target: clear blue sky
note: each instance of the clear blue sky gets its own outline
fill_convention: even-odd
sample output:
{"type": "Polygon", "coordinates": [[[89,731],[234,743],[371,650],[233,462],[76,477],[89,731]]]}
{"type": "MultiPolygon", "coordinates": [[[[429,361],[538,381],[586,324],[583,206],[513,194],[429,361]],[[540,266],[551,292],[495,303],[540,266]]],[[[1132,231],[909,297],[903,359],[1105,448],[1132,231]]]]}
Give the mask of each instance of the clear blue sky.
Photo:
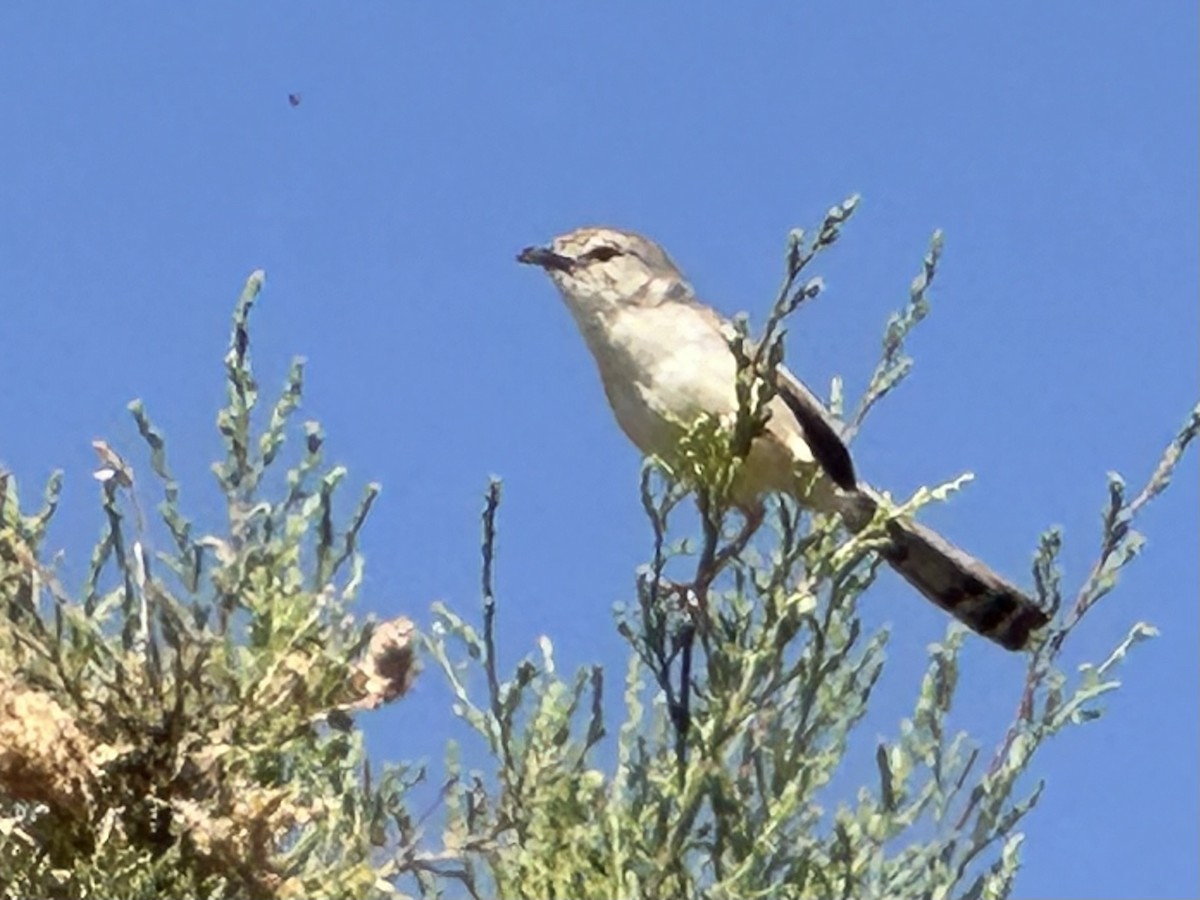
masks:
{"type": "MultiPolygon", "coordinates": [[[[931,318],[912,339],[916,374],[872,419],[856,445],[861,473],[898,493],[972,469],[978,481],[928,519],[1024,583],[1037,534],[1052,522],[1064,526],[1066,583],[1076,587],[1095,553],[1106,470],[1141,484],[1197,394],[1197,6],[1183,3],[1025,4],[862,4],[852,10],[774,3],[695,12],[681,4],[124,4],[118,8],[6,3],[0,14],[0,456],[30,490],[58,466],[67,470],[64,510],[53,537],[77,577],[99,524],[90,440],[103,436],[130,452],[139,446],[124,403],[141,396],[163,429],[193,512],[216,516],[210,474],[229,312],[247,273],[264,266],[269,282],[254,324],[263,388],[278,384],[293,353],[310,360],[305,413],[325,423],[332,457],[385,487],[367,536],[366,609],[427,619],[435,597],[471,612],[477,603],[479,502],[489,473],[504,477],[499,582],[504,649],[511,660],[549,633],[564,667],[621,657],[609,607],[626,596],[649,545],[637,495],[638,458],[612,423],[587,354],[549,283],[512,260],[518,248],[588,222],[630,226],[662,240],[710,303],[761,317],[776,288],[785,233],[855,191],[865,198],[841,245],[818,264],[830,290],[792,327],[789,362],[823,393],[836,371],[856,396],[875,361],[883,320],[904,298],[933,228],[948,239],[931,318]]],[[[1194,454],[1142,524],[1150,542],[1122,585],[1077,635],[1069,660],[1100,659],[1138,618],[1156,623],[1163,636],[1132,655],[1106,717],[1053,743],[1037,764],[1050,786],[1029,825],[1019,897],[1190,897],[1198,892],[1197,467],[1194,454]]],[[[942,635],[941,614],[890,578],[869,599],[869,616],[894,623],[892,675],[879,702],[898,715],[911,700],[927,643],[942,635]]],[[[368,723],[374,755],[440,757],[439,736],[455,732],[436,673],[428,672],[414,696],[368,723]]],[[[1021,662],[975,640],[966,655],[959,724],[992,738],[1012,714],[1021,662]]]]}

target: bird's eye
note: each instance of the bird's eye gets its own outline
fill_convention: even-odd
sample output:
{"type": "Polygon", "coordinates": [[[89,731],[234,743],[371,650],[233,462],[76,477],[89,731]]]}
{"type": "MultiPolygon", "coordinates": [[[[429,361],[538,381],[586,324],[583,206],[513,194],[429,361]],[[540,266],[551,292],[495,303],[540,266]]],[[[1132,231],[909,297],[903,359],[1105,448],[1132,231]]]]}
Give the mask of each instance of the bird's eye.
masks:
{"type": "Polygon", "coordinates": [[[589,260],[602,261],[608,261],[622,252],[615,247],[607,245],[602,245],[594,248],[583,254],[582,258],[589,260]]]}

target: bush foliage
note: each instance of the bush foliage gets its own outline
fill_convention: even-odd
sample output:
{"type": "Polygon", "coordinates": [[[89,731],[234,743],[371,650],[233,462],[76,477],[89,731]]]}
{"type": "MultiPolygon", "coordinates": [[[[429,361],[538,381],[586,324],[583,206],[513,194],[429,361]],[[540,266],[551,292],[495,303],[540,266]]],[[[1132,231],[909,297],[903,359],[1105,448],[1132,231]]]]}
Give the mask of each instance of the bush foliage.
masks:
{"type": "MultiPolygon", "coordinates": [[[[592,667],[560,674],[549,638],[510,672],[499,671],[492,571],[501,487],[489,485],[483,514],[482,607],[478,614],[437,605],[424,636],[404,617],[378,623],[350,612],[364,576],[358,538],[378,490],[370,485],[346,523],[336,516],[333,501],[347,472],[323,462],[324,435],[316,422],[294,423],[302,392],[302,365],[295,362],[279,397],[261,417],[247,322],[263,281],[255,272],[237,304],[225,365],[228,399],[217,418],[225,455],[213,468],[225,501],[226,521],[209,529],[186,517],[161,435],[139,401],[130,405],[152,473],[144,480],[112,446],[97,440],[102,528],[81,587],[64,586],[45,541],[63,478],[52,477],[39,510],[27,512],[12,474],[0,471],[0,891],[2,897],[788,897],[1007,897],[1019,868],[1022,821],[1042,796],[1042,782],[1028,779],[1038,748],[1061,729],[1094,719],[1128,650],[1155,630],[1138,622],[1104,660],[1067,673],[1059,663],[1064,643],[1142,547],[1134,518],[1166,486],[1181,454],[1200,428],[1200,407],[1193,411],[1143,488],[1133,496],[1111,475],[1097,562],[1077,590],[1064,592],[1056,562],[1062,539],[1054,529],[1042,535],[1032,569],[1039,600],[1057,616],[1030,655],[1014,718],[992,751],[948,727],[965,633],[954,624],[934,647],[910,715],[875,749],[876,777],[849,796],[828,793],[885,670],[886,631],[869,631],[857,610],[875,576],[888,518],[943,499],[967,479],[920,491],[856,535],[779,499],[754,537],[740,532],[722,497],[766,402],[761,373],[781,361],[783,321],[822,287],[804,275],[814,256],[835,242],[855,208],[854,198],[832,209],[811,239],[798,230],[789,237],[783,286],[759,342],[740,341],[742,415],[730,433],[703,423],[690,434],[678,459],[647,461],[641,489],[653,542],[616,626],[631,651],[623,674],[592,667]],[[464,771],[451,736],[435,812],[411,810],[411,790],[429,771],[411,761],[376,768],[365,758],[360,722],[374,708],[404,697],[420,656],[451,685],[457,713],[486,750],[487,770],[464,771]],[[281,452],[289,435],[299,438],[298,462],[285,468],[281,452]],[[151,490],[162,494],[151,523],[138,502],[151,490]],[[699,501],[696,526],[682,503],[687,495],[699,501]]],[[[942,242],[936,234],[908,302],[887,324],[880,363],[846,427],[850,434],[910,370],[904,338],[924,316],[942,242]]],[[[841,415],[840,383],[831,398],[841,415]]]]}

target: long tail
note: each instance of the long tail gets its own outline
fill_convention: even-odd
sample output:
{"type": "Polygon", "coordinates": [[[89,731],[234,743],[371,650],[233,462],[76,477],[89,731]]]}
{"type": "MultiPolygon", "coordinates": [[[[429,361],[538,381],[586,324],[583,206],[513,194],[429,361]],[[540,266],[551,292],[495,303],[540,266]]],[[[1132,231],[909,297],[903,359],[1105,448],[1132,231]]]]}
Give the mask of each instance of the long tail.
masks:
{"type": "Polygon", "coordinates": [[[1027,646],[1031,633],[1045,625],[1050,618],[1032,599],[978,559],[952,544],[931,529],[911,520],[894,520],[890,528],[893,544],[881,552],[885,560],[904,578],[930,600],[978,633],[1011,650],[1022,650],[1027,646]]]}
{"type": "MultiPolygon", "coordinates": [[[[907,581],[927,598],[979,634],[1013,651],[1022,650],[1028,645],[1031,634],[1048,623],[1049,615],[1026,594],[978,559],[950,542],[933,530],[910,519],[898,518],[889,523],[892,544],[880,551],[884,559],[907,581]]],[[[861,522],[862,500],[867,498],[873,506],[878,501],[874,491],[858,493],[859,515],[848,516],[847,521],[853,528],[855,519],[861,522]]]]}

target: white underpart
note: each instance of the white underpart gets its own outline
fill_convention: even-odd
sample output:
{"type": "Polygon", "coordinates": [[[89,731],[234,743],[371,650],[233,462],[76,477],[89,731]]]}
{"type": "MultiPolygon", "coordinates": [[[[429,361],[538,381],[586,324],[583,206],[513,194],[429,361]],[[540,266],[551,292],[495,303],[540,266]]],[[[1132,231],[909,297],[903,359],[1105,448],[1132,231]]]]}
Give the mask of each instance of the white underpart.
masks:
{"type": "MultiPolygon", "coordinates": [[[[675,283],[665,278],[647,278],[645,270],[634,266],[608,266],[602,283],[582,284],[576,279],[559,287],[596,361],[613,412],[622,430],[643,453],[669,456],[678,439],[680,427],[688,427],[706,412],[731,423],[736,413],[736,361],[714,315],[680,315],[676,303],[656,303],[675,283]],[[632,305],[618,299],[638,296],[643,301],[632,305]]],[[[798,429],[772,429],[784,441],[794,462],[812,463],[812,454],[798,429]]],[[[792,417],[785,408],[773,413],[786,421],[792,417]]]]}

